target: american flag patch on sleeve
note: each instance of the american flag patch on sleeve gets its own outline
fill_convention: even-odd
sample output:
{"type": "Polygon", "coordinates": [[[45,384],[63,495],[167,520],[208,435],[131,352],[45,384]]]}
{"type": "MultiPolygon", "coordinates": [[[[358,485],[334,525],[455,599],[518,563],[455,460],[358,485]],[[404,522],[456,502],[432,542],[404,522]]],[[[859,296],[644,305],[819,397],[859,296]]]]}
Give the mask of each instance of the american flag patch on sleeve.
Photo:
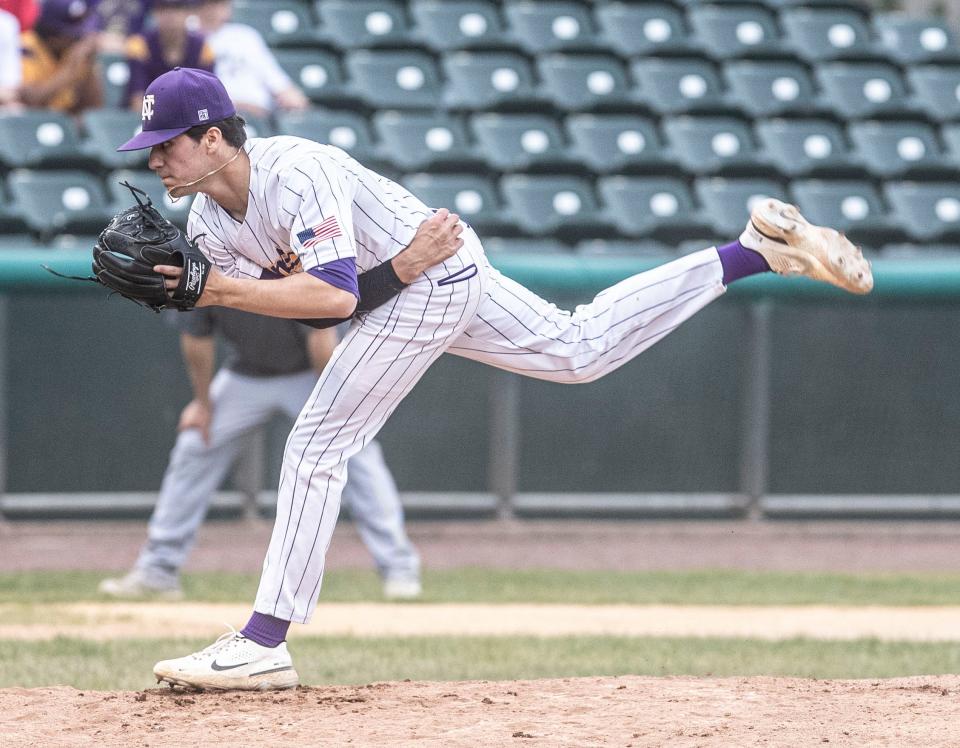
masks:
{"type": "Polygon", "coordinates": [[[303,247],[308,248],[323,241],[336,238],[342,236],[342,232],[336,216],[330,216],[317,225],[298,233],[297,238],[303,247]]]}

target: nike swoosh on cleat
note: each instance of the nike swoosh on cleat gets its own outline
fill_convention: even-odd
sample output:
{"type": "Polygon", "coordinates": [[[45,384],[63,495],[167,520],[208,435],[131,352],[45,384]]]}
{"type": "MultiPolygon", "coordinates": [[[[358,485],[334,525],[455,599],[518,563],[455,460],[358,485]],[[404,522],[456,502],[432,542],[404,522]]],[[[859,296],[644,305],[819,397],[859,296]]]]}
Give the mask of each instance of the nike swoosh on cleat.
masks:
{"type": "Polygon", "coordinates": [[[249,677],[253,677],[261,675],[279,672],[293,670],[293,666],[285,666],[254,673],[251,673],[249,677]]]}
{"type": "Polygon", "coordinates": [[[241,667],[251,664],[250,662],[245,663],[241,663],[233,665],[221,666],[215,661],[211,664],[211,668],[216,671],[224,671],[241,667]]]}

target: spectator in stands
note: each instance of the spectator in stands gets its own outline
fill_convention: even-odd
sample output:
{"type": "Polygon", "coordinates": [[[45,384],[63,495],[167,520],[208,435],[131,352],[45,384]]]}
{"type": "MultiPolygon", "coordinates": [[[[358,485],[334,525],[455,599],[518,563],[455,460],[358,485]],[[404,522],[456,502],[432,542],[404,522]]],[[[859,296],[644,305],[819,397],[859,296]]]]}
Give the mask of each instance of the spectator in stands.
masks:
{"type": "Polygon", "coordinates": [[[198,0],[154,0],[152,12],[153,27],[128,39],[126,51],[130,72],[126,98],[128,106],[135,111],[141,111],[143,94],[148,84],[157,77],[177,67],[199,68],[213,73],[214,55],[203,34],[188,27],[188,20],[198,5],[198,0]]]}
{"type": "Polygon", "coordinates": [[[126,49],[127,38],[142,33],[147,15],[150,11],[152,6],[152,0],[99,0],[96,10],[101,30],[100,48],[102,52],[117,54],[123,54],[126,49]]]}
{"type": "Polygon", "coordinates": [[[0,9],[9,13],[16,17],[21,31],[27,31],[31,29],[36,21],[39,11],[39,7],[36,0],[0,0],[0,9]]]}
{"type": "Polygon", "coordinates": [[[104,95],[97,55],[96,21],[91,3],[84,0],[45,0],[33,30],[21,33],[23,82],[18,94],[21,102],[27,107],[46,108],[76,114],[88,109],[102,107],[104,95]]]}
{"type": "Polygon", "coordinates": [[[18,104],[18,89],[22,80],[22,73],[20,43],[20,26],[17,17],[6,11],[0,9],[0,112],[18,104]]]}
{"type": "Polygon", "coordinates": [[[198,16],[202,30],[207,34],[207,40],[215,54],[215,73],[219,77],[237,108],[257,116],[267,116],[276,109],[301,110],[309,108],[309,100],[280,67],[262,36],[256,29],[244,24],[231,22],[233,0],[201,0],[198,16]]]}

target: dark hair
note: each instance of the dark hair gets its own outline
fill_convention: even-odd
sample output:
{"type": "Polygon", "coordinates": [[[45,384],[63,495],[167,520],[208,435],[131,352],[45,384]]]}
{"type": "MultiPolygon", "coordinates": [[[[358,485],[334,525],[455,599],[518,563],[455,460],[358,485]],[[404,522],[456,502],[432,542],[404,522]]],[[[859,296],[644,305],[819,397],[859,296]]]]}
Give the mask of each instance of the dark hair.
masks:
{"type": "Polygon", "coordinates": [[[184,133],[197,142],[201,140],[204,134],[212,127],[217,127],[221,132],[226,142],[237,149],[243,146],[247,139],[245,127],[246,122],[241,115],[236,114],[232,116],[218,121],[192,127],[184,133]]]}

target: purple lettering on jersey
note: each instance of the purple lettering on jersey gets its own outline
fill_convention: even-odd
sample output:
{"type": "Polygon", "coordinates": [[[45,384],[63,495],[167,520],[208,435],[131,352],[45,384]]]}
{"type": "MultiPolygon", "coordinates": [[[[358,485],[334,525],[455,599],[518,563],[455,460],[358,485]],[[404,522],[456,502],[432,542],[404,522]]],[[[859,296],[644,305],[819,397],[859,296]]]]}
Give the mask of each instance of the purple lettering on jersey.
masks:
{"type": "Polygon", "coordinates": [[[350,292],[359,299],[359,293],[355,261],[353,257],[337,259],[317,268],[312,268],[306,272],[339,289],[350,292]]]}

